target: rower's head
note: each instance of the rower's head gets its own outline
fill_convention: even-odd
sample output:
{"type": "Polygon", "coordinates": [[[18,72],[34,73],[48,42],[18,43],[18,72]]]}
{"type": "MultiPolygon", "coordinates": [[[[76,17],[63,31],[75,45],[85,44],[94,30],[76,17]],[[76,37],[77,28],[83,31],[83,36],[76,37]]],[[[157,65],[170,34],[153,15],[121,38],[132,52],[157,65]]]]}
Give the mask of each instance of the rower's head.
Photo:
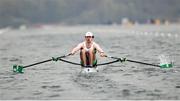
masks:
{"type": "Polygon", "coordinates": [[[91,42],[93,40],[94,36],[92,32],[86,32],[85,36],[85,40],[88,42],[91,42]]]}

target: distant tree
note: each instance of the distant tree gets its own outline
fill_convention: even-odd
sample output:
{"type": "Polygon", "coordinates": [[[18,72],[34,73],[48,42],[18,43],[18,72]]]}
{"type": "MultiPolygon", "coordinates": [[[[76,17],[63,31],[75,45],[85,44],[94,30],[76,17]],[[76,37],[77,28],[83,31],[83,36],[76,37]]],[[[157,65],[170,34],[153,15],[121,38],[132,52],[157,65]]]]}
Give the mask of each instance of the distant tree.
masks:
{"type": "Polygon", "coordinates": [[[179,19],[180,15],[180,0],[0,0],[0,27],[11,26],[18,26],[22,24],[45,23],[54,23],[77,24],[105,24],[120,23],[122,18],[126,18],[130,19],[134,21],[145,22],[149,19],[153,19],[158,18],[168,20],[176,21],[179,19]]]}

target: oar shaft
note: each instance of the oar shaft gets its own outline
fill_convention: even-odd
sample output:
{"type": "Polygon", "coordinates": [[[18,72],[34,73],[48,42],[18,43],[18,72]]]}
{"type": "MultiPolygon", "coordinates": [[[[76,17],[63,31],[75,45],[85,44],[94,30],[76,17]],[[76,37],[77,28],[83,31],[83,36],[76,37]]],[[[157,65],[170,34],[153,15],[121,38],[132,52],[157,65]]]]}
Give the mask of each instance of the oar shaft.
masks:
{"type": "Polygon", "coordinates": [[[137,63],[147,65],[159,67],[161,67],[161,66],[153,64],[142,62],[131,60],[127,59],[126,61],[133,62],[133,63],[137,63]]]}
{"type": "Polygon", "coordinates": [[[51,61],[53,60],[51,59],[47,59],[49,60],[46,60],[32,64],[22,67],[24,68],[31,67],[32,66],[44,63],[51,61]]]}
{"type": "MultiPolygon", "coordinates": [[[[149,63],[142,62],[133,60],[126,59],[126,61],[136,63],[147,65],[158,67],[162,67],[161,66],[149,63]]],[[[109,58],[115,59],[119,59],[121,58],[115,57],[111,57],[111,55],[109,58]]]]}
{"type": "MultiPolygon", "coordinates": [[[[30,67],[36,65],[48,62],[53,60],[54,59],[50,59],[46,60],[39,62],[28,65],[22,67],[25,68],[30,67]]],[[[60,58],[64,58],[71,55],[72,54],[69,54],[62,56],[56,58],[62,59],[60,58]]]]}

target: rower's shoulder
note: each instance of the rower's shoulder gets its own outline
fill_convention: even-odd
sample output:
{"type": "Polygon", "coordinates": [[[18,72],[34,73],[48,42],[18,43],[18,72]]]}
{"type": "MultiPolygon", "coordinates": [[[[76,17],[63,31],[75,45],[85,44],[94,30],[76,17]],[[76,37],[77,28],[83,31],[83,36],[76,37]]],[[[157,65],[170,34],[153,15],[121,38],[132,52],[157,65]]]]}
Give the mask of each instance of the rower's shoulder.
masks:
{"type": "Polygon", "coordinates": [[[83,46],[84,44],[84,42],[82,42],[77,45],[79,46],[83,46]]]}
{"type": "Polygon", "coordinates": [[[94,42],[93,41],[93,45],[98,46],[98,43],[94,42]]]}

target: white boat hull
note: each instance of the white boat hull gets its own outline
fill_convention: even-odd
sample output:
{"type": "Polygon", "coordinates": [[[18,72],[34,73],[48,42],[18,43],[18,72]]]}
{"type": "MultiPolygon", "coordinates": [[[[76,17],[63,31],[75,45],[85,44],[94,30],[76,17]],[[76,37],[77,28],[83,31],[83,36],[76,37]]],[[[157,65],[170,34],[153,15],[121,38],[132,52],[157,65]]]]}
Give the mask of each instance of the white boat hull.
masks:
{"type": "Polygon", "coordinates": [[[81,71],[81,73],[94,73],[98,72],[98,69],[96,68],[82,68],[81,71]]]}

